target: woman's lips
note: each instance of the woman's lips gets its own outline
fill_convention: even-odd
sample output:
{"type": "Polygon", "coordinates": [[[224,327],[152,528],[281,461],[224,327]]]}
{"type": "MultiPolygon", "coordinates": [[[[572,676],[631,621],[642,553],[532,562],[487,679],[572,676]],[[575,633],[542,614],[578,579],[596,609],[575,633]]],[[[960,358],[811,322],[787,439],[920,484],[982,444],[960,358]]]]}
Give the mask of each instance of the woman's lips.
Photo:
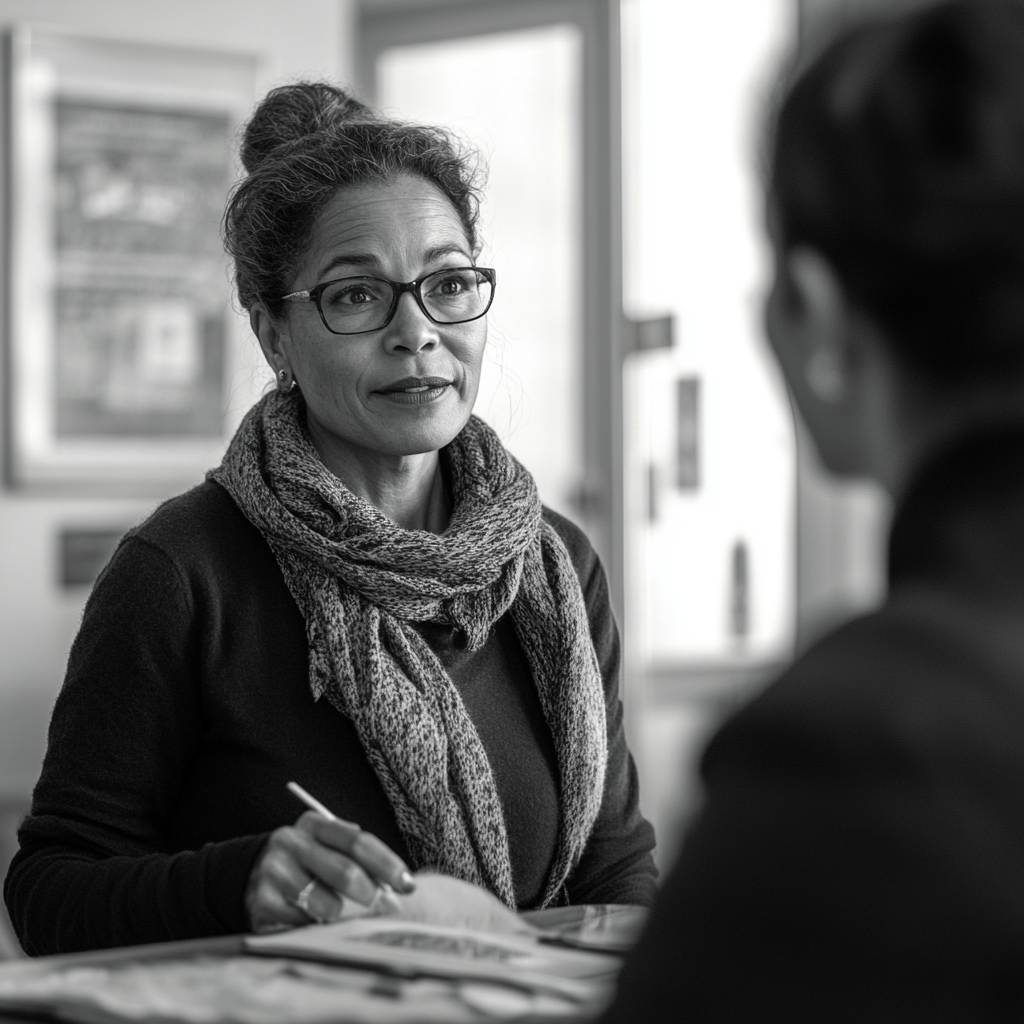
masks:
{"type": "Polygon", "coordinates": [[[408,376],[395,381],[379,389],[380,393],[403,392],[413,392],[448,386],[454,382],[449,379],[438,377],[416,377],[408,376]]]}
{"type": "Polygon", "coordinates": [[[441,397],[454,382],[449,379],[437,377],[406,377],[379,388],[376,392],[389,400],[401,404],[421,404],[435,400],[441,397]]]}

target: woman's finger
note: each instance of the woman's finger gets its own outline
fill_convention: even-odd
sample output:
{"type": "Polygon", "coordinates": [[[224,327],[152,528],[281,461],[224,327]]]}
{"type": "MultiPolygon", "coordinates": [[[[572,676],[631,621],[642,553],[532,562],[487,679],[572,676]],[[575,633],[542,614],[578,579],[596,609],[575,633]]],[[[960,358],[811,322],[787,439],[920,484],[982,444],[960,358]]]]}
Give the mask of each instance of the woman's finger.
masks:
{"type": "Polygon", "coordinates": [[[261,874],[269,878],[288,901],[293,901],[311,879],[316,879],[328,890],[334,890],[340,897],[348,897],[365,906],[371,906],[380,889],[377,884],[356,861],[335,849],[321,843],[311,829],[287,828],[276,830],[272,836],[259,868],[261,874]]]}
{"type": "Polygon", "coordinates": [[[267,882],[258,894],[258,905],[261,920],[267,924],[296,926],[308,923],[308,917],[301,909],[297,907],[275,886],[267,882]]]}
{"type": "Polygon", "coordinates": [[[311,815],[310,825],[315,838],[321,845],[332,848],[344,854],[358,865],[376,883],[384,883],[401,893],[408,893],[414,890],[415,883],[407,866],[401,858],[376,836],[350,823],[337,820],[329,820],[320,815],[311,815]]]}
{"type": "Polygon", "coordinates": [[[311,880],[311,873],[305,870],[295,852],[294,847],[301,844],[301,839],[296,840],[287,833],[295,830],[281,830],[283,834],[274,835],[259,866],[261,878],[266,879],[289,904],[297,894],[311,880]]]}
{"type": "Polygon", "coordinates": [[[297,908],[291,904],[276,878],[262,870],[262,862],[257,868],[250,882],[246,897],[246,905],[251,929],[256,932],[262,932],[274,930],[284,927],[292,927],[308,923],[308,918],[297,908]]]}
{"type": "Polygon", "coordinates": [[[311,879],[297,894],[290,902],[293,906],[299,910],[311,921],[322,924],[331,922],[340,919],[344,899],[332,890],[327,888],[316,879],[311,879]]]}
{"type": "Polygon", "coordinates": [[[393,911],[400,906],[391,888],[403,893],[412,891],[414,884],[405,864],[385,843],[351,823],[325,819],[321,814],[307,813],[292,827],[281,827],[271,835],[263,854],[253,870],[246,896],[246,905],[251,926],[258,931],[305,924],[312,920],[325,922],[339,919],[346,897],[376,913],[393,911]]]}
{"type": "Polygon", "coordinates": [[[311,921],[325,923],[340,919],[343,901],[339,895],[305,871],[294,856],[282,844],[287,841],[287,836],[277,837],[258,866],[247,897],[250,922],[255,931],[264,931],[307,924],[311,921]]]}
{"type": "Polygon", "coordinates": [[[292,852],[299,865],[304,872],[340,894],[367,906],[373,902],[378,890],[378,885],[354,859],[318,841],[316,837],[297,833],[302,838],[295,842],[292,852]]]}

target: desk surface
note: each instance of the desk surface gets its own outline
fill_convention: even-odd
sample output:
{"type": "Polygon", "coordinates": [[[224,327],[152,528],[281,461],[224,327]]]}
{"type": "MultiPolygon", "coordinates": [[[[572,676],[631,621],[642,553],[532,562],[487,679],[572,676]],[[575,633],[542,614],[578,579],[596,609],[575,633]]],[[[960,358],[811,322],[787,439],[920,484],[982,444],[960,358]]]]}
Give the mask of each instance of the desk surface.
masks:
{"type": "MultiPolygon", "coordinates": [[[[154,980],[157,990],[170,977],[181,1005],[178,1011],[166,1009],[159,1019],[164,1022],[239,1021],[275,1020],[273,1006],[292,1008],[284,1020],[324,1023],[334,1021],[403,1024],[434,1021],[466,1022],[506,1020],[573,1023],[592,1019],[596,1010],[582,1011],[555,997],[527,993],[489,983],[398,976],[365,967],[308,964],[247,955],[244,947],[245,935],[96,951],[0,964],[0,985],[4,976],[30,977],[45,985],[47,978],[75,976],[98,990],[154,980]],[[259,1004],[263,997],[271,999],[271,1007],[259,1004]],[[188,991],[188,1001],[180,1001],[181,991],[188,991]]],[[[535,925],[567,936],[613,908],[571,907],[524,915],[535,925]]],[[[128,1020],[125,1016],[74,1003],[62,1006],[59,1019],[85,1021],[95,1024],[128,1020]]],[[[27,1024],[54,1017],[0,1007],[0,1019],[7,1024],[27,1024]]],[[[156,1019],[148,1013],[134,1019],[148,1021],[156,1019]]],[[[126,1005],[122,994],[118,1006],[126,1005]]]]}

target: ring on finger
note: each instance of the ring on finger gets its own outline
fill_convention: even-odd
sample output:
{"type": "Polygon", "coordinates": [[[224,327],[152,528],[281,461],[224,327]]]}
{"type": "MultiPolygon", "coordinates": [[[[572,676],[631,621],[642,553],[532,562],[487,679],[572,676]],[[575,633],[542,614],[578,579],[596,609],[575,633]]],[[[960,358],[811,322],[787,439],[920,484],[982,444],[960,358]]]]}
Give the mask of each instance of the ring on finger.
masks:
{"type": "Polygon", "coordinates": [[[317,884],[314,878],[302,888],[293,900],[293,905],[303,912],[306,916],[313,920],[317,920],[309,905],[310,898],[317,884]]]}

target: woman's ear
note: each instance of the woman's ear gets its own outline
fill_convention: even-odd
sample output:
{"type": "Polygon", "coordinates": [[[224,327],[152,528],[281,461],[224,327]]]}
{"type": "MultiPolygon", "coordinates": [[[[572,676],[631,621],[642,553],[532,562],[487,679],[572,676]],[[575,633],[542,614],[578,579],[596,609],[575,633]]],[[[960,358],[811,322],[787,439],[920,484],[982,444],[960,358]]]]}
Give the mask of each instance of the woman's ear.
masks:
{"type": "Polygon", "coordinates": [[[269,313],[261,303],[255,303],[249,310],[250,325],[259,342],[265,358],[273,372],[278,387],[283,390],[289,390],[294,380],[294,374],[288,350],[290,339],[289,335],[269,313]]]}

